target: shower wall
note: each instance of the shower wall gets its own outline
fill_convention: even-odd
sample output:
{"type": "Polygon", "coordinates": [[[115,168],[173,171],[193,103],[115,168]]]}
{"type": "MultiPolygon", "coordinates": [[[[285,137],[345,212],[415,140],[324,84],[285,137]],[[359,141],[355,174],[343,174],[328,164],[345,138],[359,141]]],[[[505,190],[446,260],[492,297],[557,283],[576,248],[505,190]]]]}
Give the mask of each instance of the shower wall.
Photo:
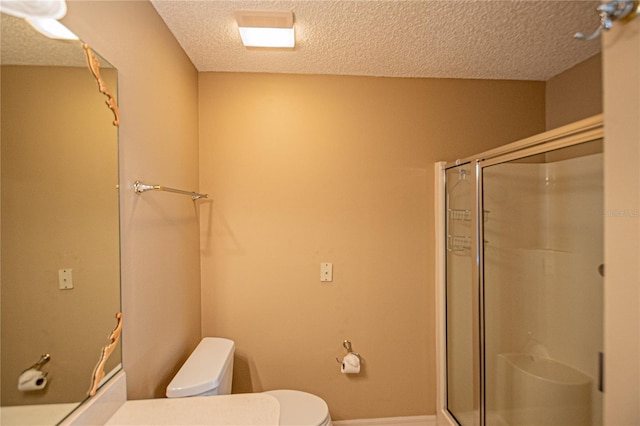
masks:
{"type": "Polygon", "coordinates": [[[499,354],[518,353],[552,359],[582,372],[592,378],[592,424],[599,424],[601,417],[601,394],[596,388],[598,373],[598,352],[602,352],[602,279],[597,267],[603,263],[603,210],[602,153],[558,160],[556,154],[552,153],[519,162],[502,163],[483,169],[484,209],[488,211],[484,234],[485,330],[486,407],[488,415],[499,408],[498,358],[499,354]]]}

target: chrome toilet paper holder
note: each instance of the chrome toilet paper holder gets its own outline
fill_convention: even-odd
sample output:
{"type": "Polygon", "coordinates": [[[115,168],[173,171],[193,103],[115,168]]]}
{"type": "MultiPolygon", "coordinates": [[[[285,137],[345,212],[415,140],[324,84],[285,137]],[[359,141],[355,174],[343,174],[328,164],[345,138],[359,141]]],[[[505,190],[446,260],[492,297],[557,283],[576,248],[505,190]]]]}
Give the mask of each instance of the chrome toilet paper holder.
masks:
{"type": "MultiPolygon", "coordinates": [[[[353,351],[351,342],[348,340],[344,340],[343,343],[343,347],[347,350],[347,354],[351,354],[357,356],[360,362],[361,362],[362,364],[363,360],[359,353],[353,351]]],[[[343,361],[336,357],[336,361],[341,365],[343,361]]]]}
{"type": "Polygon", "coordinates": [[[42,367],[50,361],[51,357],[51,355],[47,353],[46,353],[42,355],[41,356],[40,360],[28,368],[23,371],[23,373],[27,371],[32,369],[35,370],[42,371],[42,367]]]}

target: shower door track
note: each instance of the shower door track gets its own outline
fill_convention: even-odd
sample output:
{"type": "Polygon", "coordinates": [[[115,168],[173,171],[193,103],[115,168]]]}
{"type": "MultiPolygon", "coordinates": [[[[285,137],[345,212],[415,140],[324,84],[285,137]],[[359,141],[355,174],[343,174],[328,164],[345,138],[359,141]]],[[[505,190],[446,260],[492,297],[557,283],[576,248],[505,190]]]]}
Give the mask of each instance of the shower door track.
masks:
{"type": "MultiPolygon", "coordinates": [[[[474,163],[478,161],[484,161],[505,155],[512,154],[512,155],[525,149],[534,149],[543,145],[548,147],[558,145],[557,147],[543,149],[539,152],[570,146],[603,137],[603,115],[599,114],[589,118],[526,138],[508,144],[461,159],[444,163],[444,169],[448,169],[460,165],[467,163],[474,163]]],[[[518,154],[513,158],[518,158],[518,154]]]]}

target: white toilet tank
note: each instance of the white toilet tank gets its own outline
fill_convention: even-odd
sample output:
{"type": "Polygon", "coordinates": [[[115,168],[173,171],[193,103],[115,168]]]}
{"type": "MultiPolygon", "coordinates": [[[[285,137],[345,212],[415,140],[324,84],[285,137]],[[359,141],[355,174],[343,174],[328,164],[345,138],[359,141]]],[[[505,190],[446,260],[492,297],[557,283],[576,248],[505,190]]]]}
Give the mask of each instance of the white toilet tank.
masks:
{"type": "Polygon", "coordinates": [[[211,395],[225,395],[231,393],[235,343],[231,340],[223,338],[205,337],[199,344],[167,387],[166,396],[170,398],[177,397],[185,397],[211,395]]]}

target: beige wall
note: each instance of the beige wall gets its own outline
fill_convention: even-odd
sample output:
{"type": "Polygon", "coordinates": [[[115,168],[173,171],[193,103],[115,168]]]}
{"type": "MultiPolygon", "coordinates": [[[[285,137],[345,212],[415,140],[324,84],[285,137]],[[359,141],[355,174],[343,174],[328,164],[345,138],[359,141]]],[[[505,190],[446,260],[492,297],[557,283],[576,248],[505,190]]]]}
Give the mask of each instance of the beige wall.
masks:
{"type": "MultiPolygon", "coordinates": [[[[2,338],[2,406],[82,401],[86,397],[92,373],[108,334],[116,324],[114,316],[120,306],[117,170],[117,130],[112,124],[113,116],[104,104],[104,97],[98,92],[96,83],[88,68],[4,66],[2,70],[2,338]],[[48,372],[48,384],[43,391],[19,392],[17,386],[19,375],[45,353],[51,354],[51,360],[43,370],[48,372]],[[74,289],[59,290],[58,269],[72,268],[74,289]]],[[[107,85],[115,89],[113,70],[104,69],[102,73],[107,85]]],[[[108,371],[121,361],[119,350],[112,357],[106,367],[108,371]]],[[[83,55],[82,48],[77,45],[78,54],[83,55]]]]}
{"type": "Polygon", "coordinates": [[[164,396],[164,389],[179,366],[200,339],[200,283],[197,211],[189,198],[167,193],[147,193],[139,197],[132,190],[133,182],[138,179],[169,186],[194,190],[198,189],[198,137],[197,72],[148,1],[70,1],[68,14],[62,22],[118,68],[119,86],[118,101],[121,113],[120,138],[120,185],[122,248],[123,362],[127,374],[129,399],[164,396]]]}
{"type": "Polygon", "coordinates": [[[602,113],[603,96],[602,81],[602,54],[597,54],[554,77],[546,82],[546,126],[548,130],[602,113]]]}
{"type": "Polygon", "coordinates": [[[335,420],[435,413],[433,239],[433,162],[477,153],[544,130],[544,83],[251,74],[201,73],[200,78],[200,189],[211,193],[214,201],[201,208],[202,308],[202,334],[233,338],[237,343],[234,392],[246,392],[277,388],[294,388],[316,393],[327,401],[335,420]],[[350,339],[366,361],[359,376],[342,376],[334,357],[343,357],[342,339],[350,339]],[[331,283],[319,282],[319,263],[332,261],[335,275],[331,283]]]}
{"type": "Polygon", "coordinates": [[[640,424],[640,265],[640,163],[640,61],[640,18],[629,23],[614,25],[613,29],[603,35],[605,148],[605,260],[606,270],[605,287],[605,386],[604,403],[605,425],[625,425],[640,424]]]}

